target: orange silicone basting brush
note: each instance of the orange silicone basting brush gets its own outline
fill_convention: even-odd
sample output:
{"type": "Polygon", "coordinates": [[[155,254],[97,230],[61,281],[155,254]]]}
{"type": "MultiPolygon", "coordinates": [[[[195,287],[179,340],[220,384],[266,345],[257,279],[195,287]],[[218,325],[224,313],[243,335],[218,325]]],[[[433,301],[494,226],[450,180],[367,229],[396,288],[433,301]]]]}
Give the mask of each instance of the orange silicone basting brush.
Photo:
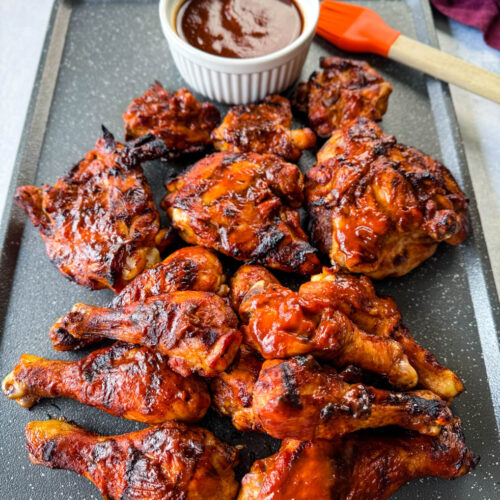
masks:
{"type": "Polygon", "coordinates": [[[377,13],[370,9],[352,4],[330,0],[324,0],[321,4],[317,33],[343,50],[357,52],[372,52],[390,58],[424,72],[432,76],[456,85],[494,101],[500,103],[500,76],[463,61],[441,51],[407,37],[387,25],[377,13]]]}

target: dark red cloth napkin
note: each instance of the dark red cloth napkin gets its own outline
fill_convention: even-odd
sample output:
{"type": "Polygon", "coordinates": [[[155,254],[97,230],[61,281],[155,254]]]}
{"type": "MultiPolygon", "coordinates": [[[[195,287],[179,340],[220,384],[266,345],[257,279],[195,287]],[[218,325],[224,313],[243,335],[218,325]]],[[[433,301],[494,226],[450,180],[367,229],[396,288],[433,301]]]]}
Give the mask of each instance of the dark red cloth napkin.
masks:
{"type": "Polygon", "coordinates": [[[500,50],[500,0],[430,0],[435,8],[447,16],[463,24],[475,27],[481,30],[484,36],[485,42],[492,47],[500,50]]]}

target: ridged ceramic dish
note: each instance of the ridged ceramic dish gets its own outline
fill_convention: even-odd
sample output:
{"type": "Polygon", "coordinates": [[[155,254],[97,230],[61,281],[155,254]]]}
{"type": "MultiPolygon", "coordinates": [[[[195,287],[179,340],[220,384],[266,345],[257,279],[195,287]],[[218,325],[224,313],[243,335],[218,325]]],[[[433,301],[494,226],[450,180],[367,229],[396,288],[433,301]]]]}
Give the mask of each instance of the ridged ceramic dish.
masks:
{"type": "Polygon", "coordinates": [[[260,100],[270,93],[279,93],[291,85],[298,77],[308,52],[319,16],[319,0],[295,0],[302,13],[304,25],[301,35],[287,47],[268,55],[252,58],[241,59],[221,57],[204,52],[190,45],[179,36],[175,29],[175,16],[179,5],[184,0],[160,0],[159,13],[163,32],[168,42],[172,56],[179,71],[189,87],[211,99],[228,104],[244,104],[260,100]]]}

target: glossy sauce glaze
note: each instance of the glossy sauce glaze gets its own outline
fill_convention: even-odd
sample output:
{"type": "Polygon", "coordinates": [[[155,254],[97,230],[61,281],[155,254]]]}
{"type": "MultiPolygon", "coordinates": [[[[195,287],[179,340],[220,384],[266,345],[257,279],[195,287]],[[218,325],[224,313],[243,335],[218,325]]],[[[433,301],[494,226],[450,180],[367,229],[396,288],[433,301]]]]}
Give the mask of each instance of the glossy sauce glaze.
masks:
{"type": "Polygon", "coordinates": [[[205,52],[224,57],[235,58],[247,58],[256,57],[272,53],[287,46],[300,36],[303,26],[302,14],[293,0],[187,0],[179,6],[175,20],[177,34],[191,45],[205,52]]]}

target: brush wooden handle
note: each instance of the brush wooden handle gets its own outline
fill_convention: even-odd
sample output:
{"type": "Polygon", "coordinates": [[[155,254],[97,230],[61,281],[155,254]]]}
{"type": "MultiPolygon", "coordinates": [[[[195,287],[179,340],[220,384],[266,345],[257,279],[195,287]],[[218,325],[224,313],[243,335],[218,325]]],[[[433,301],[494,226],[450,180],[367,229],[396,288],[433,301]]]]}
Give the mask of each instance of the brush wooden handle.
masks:
{"type": "Polygon", "coordinates": [[[404,36],[400,35],[391,46],[387,57],[424,72],[441,80],[451,83],[496,102],[500,104],[500,76],[471,64],[434,48],[404,36]]]}

